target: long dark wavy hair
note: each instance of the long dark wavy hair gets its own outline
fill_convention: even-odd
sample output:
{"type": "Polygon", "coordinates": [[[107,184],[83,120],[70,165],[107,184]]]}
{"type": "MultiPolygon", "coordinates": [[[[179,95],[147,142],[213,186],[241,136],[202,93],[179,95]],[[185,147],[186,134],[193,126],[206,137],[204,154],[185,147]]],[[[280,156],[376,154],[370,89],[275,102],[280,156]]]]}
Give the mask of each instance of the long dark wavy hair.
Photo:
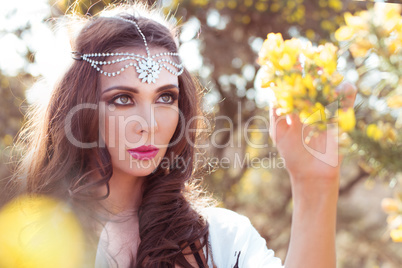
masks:
{"type": "MultiPolygon", "coordinates": [[[[13,179],[19,182],[27,192],[51,195],[67,200],[72,203],[77,210],[88,210],[91,206],[99,205],[98,200],[108,196],[95,196],[98,188],[107,186],[113,172],[110,155],[105,147],[97,146],[82,148],[75,146],[69,141],[68,134],[83,143],[92,143],[99,140],[99,121],[97,109],[82,109],[76,112],[72,118],[70,132],[65,130],[65,122],[74,107],[81,104],[98,104],[100,99],[99,80],[99,73],[85,61],[74,61],[53,91],[47,107],[33,107],[28,115],[28,120],[17,144],[25,148],[13,179]],[[95,174],[100,175],[100,179],[93,180],[95,174]]],[[[184,71],[178,78],[180,91],[178,106],[183,115],[180,120],[171,142],[175,141],[174,145],[169,146],[166,154],[170,160],[170,170],[158,168],[144,180],[142,201],[139,211],[139,231],[141,240],[133,267],[172,267],[176,264],[186,267],[192,267],[186,260],[183,251],[193,244],[198,245],[197,251],[208,244],[208,224],[198,211],[197,205],[207,204],[198,184],[193,182],[195,168],[193,164],[195,153],[194,145],[197,141],[197,134],[193,132],[181,135],[183,125],[195,130],[200,122],[196,120],[189,120],[201,114],[200,103],[201,89],[188,71],[184,71]],[[179,165],[174,162],[183,159],[190,165],[179,165]]],[[[135,47],[144,48],[143,40],[133,24],[119,18],[136,21],[144,35],[150,48],[159,47],[171,52],[177,52],[174,28],[161,19],[159,12],[138,6],[121,6],[114,10],[112,16],[97,16],[85,19],[86,23],[73,42],[73,50],[81,53],[112,52],[121,47],[135,47]]]]}

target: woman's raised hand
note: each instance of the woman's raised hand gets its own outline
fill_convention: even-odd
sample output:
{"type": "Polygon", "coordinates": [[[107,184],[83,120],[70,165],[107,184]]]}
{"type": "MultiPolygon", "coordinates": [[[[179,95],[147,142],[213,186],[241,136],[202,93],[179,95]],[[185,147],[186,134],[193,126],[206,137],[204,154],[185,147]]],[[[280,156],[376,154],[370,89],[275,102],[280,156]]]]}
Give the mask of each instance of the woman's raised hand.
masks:
{"type": "MultiPolygon", "coordinates": [[[[338,129],[337,125],[328,125],[326,131],[316,132],[310,137],[312,127],[301,122],[298,115],[294,114],[283,116],[278,116],[276,108],[271,108],[270,113],[270,135],[278,151],[285,161],[286,167],[292,179],[292,183],[298,183],[302,178],[314,184],[330,182],[336,182],[339,176],[339,171],[342,157],[339,153],[338,146],[338,129]]],[[[341,104],[343,108],[353,107],[354,100],[356,95],[356,90],[351,84],[345,83],[339,87],[339,93],[342,93],[345,97],[341,104]]]]}
{"type": "MultiPolygon", "coordinates": [[[[342,157],[339,153],[338,142],[338,129],[336,125],[329,125],[325,131],[317,132],[313,136],[309,136],[311,127],[300,122],[299,116],[295,114],[284,116],[277,116],[277,109],[271,108],[270,115],[270,135],[280,154],[284,159],[286,167],[289,171],[292,186],[293,206],[293,214],[290,245],[285,263],[285,268],[301,267],[320,268],[336,268],[335,241],[336,217],[336,208],[338,199],[340,166],[342,157]]],[[[342,84],[339,88],[339,92],[345,96],[341,103],[344,108],[352,107],[356,96],[356,89],[350,84],[342,84]]]]}

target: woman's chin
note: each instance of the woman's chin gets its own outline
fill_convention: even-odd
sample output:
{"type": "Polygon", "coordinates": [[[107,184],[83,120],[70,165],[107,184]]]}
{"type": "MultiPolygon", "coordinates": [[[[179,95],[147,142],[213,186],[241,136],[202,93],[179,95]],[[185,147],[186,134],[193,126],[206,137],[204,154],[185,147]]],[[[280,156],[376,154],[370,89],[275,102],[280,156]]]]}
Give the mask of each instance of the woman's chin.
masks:
{"type": "Polygon", "coordinates": [[[143,168],[133,167],[126,168],[122,170],[125,173],[134,177],[144,177],[149,175],[157,168],[152,165],[152,167],[143,168]]]}
{"type": "Polygon", "coordinates": [[[121,173],[126,174],[130,176],[137,177],[143,177],[147,176],[151,174],[156,170],[159,165],[161,165],[165,166],[166,164],[164,161],[162,164],[163,158],[163,156],[157,156],[151,159],[136,159],[133,157],[130,158],[130,161],[124,161],[114,162],[113,165],[114,173],[121,173]]]}

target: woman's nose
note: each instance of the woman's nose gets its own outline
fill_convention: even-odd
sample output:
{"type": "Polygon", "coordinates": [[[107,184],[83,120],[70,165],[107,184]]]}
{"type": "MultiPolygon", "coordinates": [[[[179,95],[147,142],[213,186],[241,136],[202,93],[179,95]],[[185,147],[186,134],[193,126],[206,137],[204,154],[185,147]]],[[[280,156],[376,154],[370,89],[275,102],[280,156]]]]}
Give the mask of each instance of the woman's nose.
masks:
{"type": "Polygon", "coordinates": [[[158,129],[158,125],[155,114],[155,105],[150,104],[152,105],[144,105],[140,108],[139,115],[142,120],[141,120],[137,123],[135,128],[135,132],[139,134],[144,134],[146,133],[151,134],[155,133],[158,129]]]}

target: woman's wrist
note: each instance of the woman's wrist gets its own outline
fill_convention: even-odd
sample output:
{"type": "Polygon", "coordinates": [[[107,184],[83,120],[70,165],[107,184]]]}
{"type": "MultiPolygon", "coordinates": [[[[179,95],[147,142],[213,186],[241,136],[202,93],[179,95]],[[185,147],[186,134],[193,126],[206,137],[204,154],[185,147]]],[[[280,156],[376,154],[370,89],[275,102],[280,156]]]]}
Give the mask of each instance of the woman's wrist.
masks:
{"type": "Polygon", "coordinates": [[[309,207],[315,207],[319,205],[328,205],[332,204],[336,205],[338,199],[339,191],[339,175],[333,175],[333,177],[322,177],[318,175],[313,176],[291,175],[292,191],[293,200],[295,205],[299,205],[309,207]]]}

